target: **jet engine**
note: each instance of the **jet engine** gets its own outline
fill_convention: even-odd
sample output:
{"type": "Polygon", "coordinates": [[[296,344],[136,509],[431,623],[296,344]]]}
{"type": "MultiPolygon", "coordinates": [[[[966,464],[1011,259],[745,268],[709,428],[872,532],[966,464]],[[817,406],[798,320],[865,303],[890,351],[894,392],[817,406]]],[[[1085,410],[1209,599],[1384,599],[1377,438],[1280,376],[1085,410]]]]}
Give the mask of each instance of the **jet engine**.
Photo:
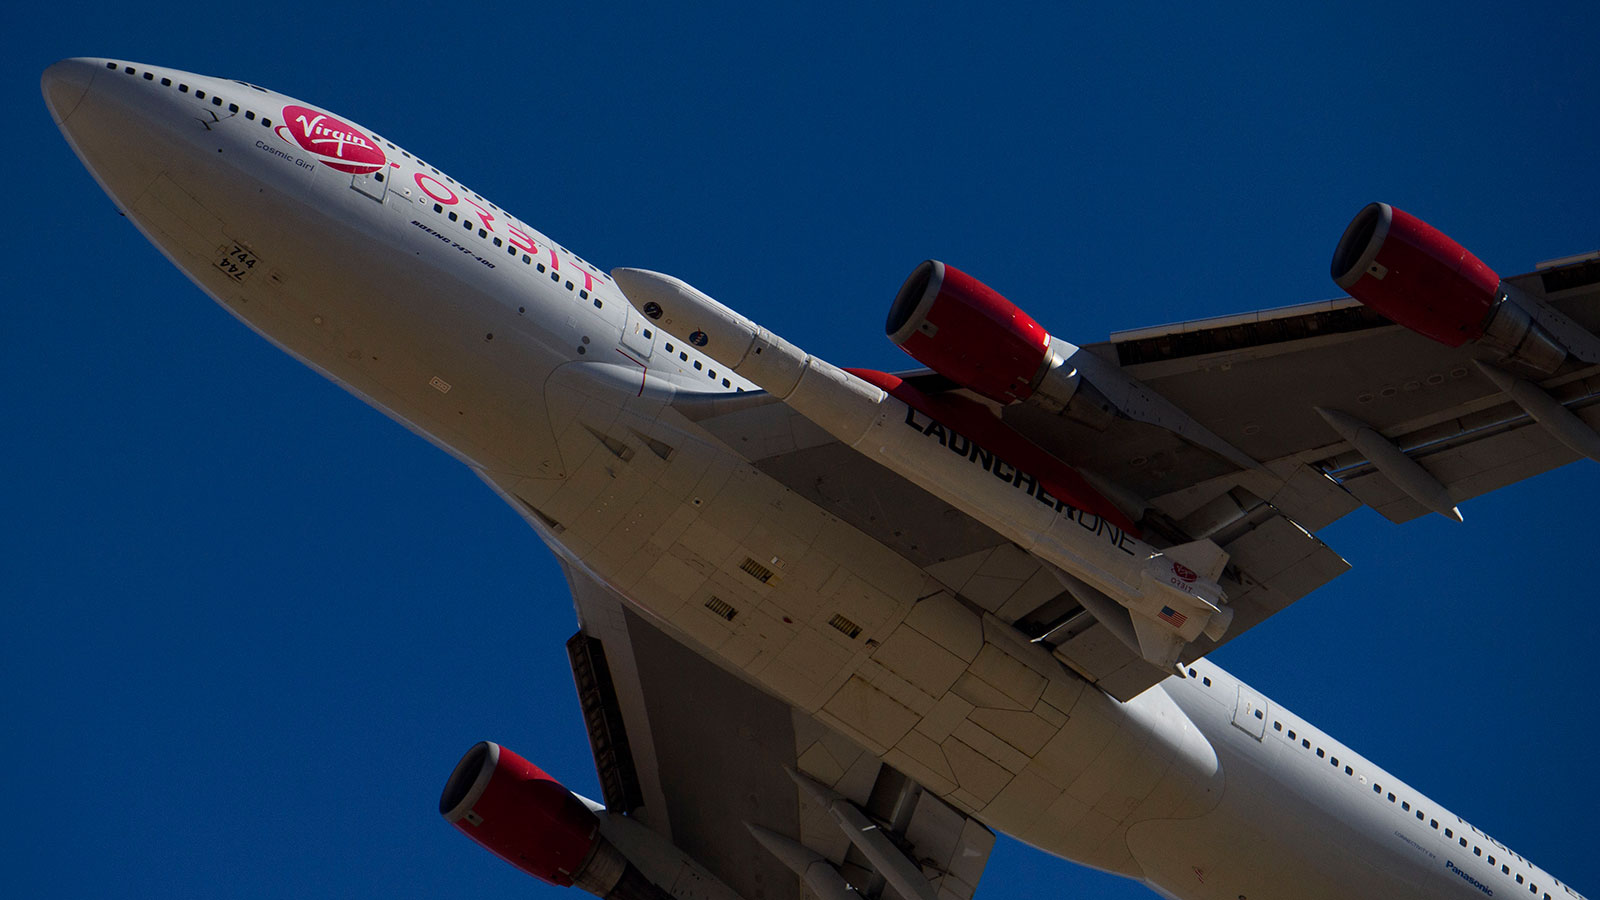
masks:
{"type": "Polygon", "coordinates": [[[917,266],[898,291],[887,318],[886,331],[891,341],[914,358],[963,387],[1004,405],[1029,400],[1103,429],[1115,412],[1115,406],[1103,393],[1084,380],[1078,366],[1068,363],[1079,348],[1050,334],[1030,316],[993,289],[955,267],[930,259],[917,266]]]}
{"type": "Polygon", "coordinates": [[[1024,400],[1034,393],[1048,356],[1051,337],[1037,322],[996,291],[966,273],[933,259],[920,264],[901,287],[890,309],[885,329],[894,344],[924,364],[979,394],[1004,404],[1024,400]]]}
{"type": "Polygon", "coordinates": [[[671,900],[671,896],[644,877],[601,832],[599,818],[579,798],[545,772],[517,754],[491,742],[480,742],[467,751],[450,776],[439,801],[442,816],[474,841],[525,872],[556,886],[577,886],[607,900],[671,900]]]}
{"type": "Polygon", "coordinates": [[[1453,348],[1473,340],[1497,352],[1503,358],[1542,373],[1553,373],[1566,359],[1569,349],[1537,320],[1539,310],[1471,252],[1422,220],[1384,203],[1370,203],[1354,217],[1338,243],[1331,265],[1332,278],[1349,294],[1400,325],[1453,348]]]}

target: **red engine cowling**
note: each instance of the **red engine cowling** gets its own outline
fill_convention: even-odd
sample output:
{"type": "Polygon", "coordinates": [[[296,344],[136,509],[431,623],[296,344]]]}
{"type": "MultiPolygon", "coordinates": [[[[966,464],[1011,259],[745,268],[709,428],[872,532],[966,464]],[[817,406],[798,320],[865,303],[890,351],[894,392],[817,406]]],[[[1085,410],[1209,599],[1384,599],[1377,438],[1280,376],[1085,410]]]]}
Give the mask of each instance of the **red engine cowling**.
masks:
{"type": "Polygon", "coordinates": [[[1370,203],[1357,214],[1343,234],[1334,255],[1330,272],[1337,284],[1361,302],[1403,326],[1453,348],[1482,337],[1500,296],[1500,277],[1469,251],[1420,219],[1384,203],[1370,203]]]}
{"type": "Polygon", "coordinates": [[[559,782],[522,757],[491,742],[479,742],[464,755],[449,778],[440,799],[440,814],[467,836],[516,867],[550,884],[570,887],[585,868],[600,838],[598,817],[559,782]]]}
{"type": "Polygon", "coordinates": [[[962,271],[932,259],[921,263],[902,285],[890,309],[885,328],[890,339],[912,357],[959,384],[997,402],[1010,403],[1029,398],[1048,364],[1050,336],[1037,322],[997,292],[962,271]]]}

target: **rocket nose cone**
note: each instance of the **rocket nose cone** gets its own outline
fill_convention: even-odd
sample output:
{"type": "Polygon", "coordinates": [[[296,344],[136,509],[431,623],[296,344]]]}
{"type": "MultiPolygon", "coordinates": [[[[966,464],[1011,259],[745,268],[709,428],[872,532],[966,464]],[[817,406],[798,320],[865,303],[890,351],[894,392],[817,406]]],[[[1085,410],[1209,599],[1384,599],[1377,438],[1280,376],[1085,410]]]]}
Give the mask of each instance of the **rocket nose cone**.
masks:
{"type": "Polygon", "coordinates": [[[80,58],[59,61],[46,69],[41,80],[41,89],[46,103],[58,127],[66,121],[86,93],[100,65],[96,61],[80,58]]]}

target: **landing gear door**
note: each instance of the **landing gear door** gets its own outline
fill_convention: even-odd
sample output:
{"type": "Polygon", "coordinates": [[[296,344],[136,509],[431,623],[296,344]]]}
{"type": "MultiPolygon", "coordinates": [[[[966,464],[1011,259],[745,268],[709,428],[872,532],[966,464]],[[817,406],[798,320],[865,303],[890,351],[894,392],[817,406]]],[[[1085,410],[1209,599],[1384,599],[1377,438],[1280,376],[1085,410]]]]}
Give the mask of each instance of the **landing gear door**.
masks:
{"type": "Polygon", "coordinates": [[[1258,740],[1263,738],[1266,725],[1267,700],[1258,693],[1241,683],[1238,688],[1238,698],[1233,720],[1235,726],[1258,740]]]}
{"type": "Polygon", "coordinates": [[[648,359],[652,352],[655,325],[629,303],[622,338],[625,349],[641,362],[648,359]]]}

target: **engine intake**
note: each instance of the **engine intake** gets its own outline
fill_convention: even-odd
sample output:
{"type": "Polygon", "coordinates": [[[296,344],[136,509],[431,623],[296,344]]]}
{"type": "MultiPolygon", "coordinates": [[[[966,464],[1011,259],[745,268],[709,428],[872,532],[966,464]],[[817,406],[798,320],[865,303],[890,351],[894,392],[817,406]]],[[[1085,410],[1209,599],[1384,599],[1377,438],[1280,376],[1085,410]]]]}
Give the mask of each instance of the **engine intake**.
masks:
{"type": "Polygon", "coordinates": [[[1363,208],[1350,223],[1336,248],[1330,272],[1336,283],[1353,296],[1398,323],[1453,348],[1482,336],[1491,311],[1499,299],[1499,276],[1469,251],[1422,220],[1384,203],[1372,203],[1363,208]]]}
{"type": "Polygon", "coordinates": [[[601,833],[599,818],[577,796],[528,760],[494,743],[485,741],[472,746],[454,768],[441,795],[439,809],[444,818],[469,838],[526,873],[556,886],[576,886],[608,900],[671,900],[671,896],[646,879],[601,833]]]}
{"type": "Polygon", "coordinates": [[[576,875],[582,871],[599,838],[599,819],[563,785],[522,757],[491,742],[480,742],[467,751],[451,774],[439,801],[442,816],[473,840],[524,871],[556,886],[571,886],[576,875]]]}
{"type": "Polygon", "coordinates": [[[1471,252],[1424,221],[1384,203],[1370,203],[1356,214],[1337,244],[1331,265],[1331,277],[1350,295],[1400,325],[1453,348],[1471,341],[1480,342],[1506,359],[1542,372],[1553,372],[1566,360],[1567,348],[1531,317],[1527,303],[1514,300],[1515,291],[1471,252]]]}
{"type": "Polygon", "coordinates": [[[995,401],[1009,404],[1031,397],[1049,366],[1051,337],[1042,326],[1000,294],[966,273],[934,259],[922,262],[904,282],[890,308],[885,327],[890,340],[914,358],[961,385],[995,401]]]}

